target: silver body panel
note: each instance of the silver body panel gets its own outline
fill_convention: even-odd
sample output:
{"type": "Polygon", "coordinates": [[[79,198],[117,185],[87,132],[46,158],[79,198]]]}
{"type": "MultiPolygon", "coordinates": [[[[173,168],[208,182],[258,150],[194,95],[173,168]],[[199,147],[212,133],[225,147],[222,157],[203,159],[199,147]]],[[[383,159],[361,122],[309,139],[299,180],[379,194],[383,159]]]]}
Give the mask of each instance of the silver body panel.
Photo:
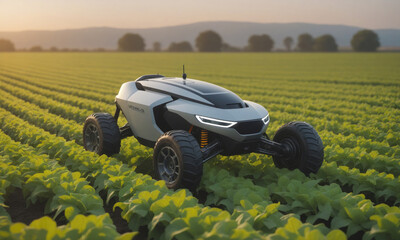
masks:
{"type": "Polygon", "coordinates": [[[133,81],[133,84],[130,82],[124,84],[121,88],[119,93],[116,97],[116,100],[123,112],[135,137],[139,137],[151,141],[156,141],[164,132],[157,126],[153,112],[153,108],[162,104],[172,101],[171,96],[154,92],[146,91],[141,91],[136,88],[133,81]]]}
{"type": "Polygon", "coordinates": [[[211,103],[197,94],[195,90],[187,90],[159,81],[168,81],[168,78],[161,78],[156,81],[141,81],[140,83],[148,88],[145,91],[137,89],[135,81],[124,83],[121,87],[116,100],[126,118],[135,137],[155,142],[164,132],[157,126],[153,110],[156,107],[164,104],[169,111],[177,114],[186,120],[190,124],[227,137],[239,142],[259,139],[268,127],[269,122],[265,124],[259,132],[252,134],[241,134],[232,127],[228,128],[219,127],[201,123],[196,117],[196,115],[222,120],[236,122],[242,122],[255,120],[259,120],[268,115],[268,111],[262,106],[256,103],[249,101],[244,101],[248,107],[243,108],[227,109],[223,109],[211,106],[211,103]],[[175,95],[182,96],[184,99],[173,99],[168,93],[175,95]],[[158,89],[157,92],[150,89],[158,89]]]}

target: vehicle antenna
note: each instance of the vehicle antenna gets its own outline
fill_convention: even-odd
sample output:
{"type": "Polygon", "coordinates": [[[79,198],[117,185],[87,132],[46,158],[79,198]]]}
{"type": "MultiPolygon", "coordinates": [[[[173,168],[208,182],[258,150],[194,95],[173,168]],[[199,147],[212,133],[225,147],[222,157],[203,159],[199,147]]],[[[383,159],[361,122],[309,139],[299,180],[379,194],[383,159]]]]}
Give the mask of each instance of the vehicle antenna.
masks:
{"type": "Polygon", "coordinates": [[[183,64],[183,75],[182,77],[185,81],[187,77],[187,74],[185,72],[185,67],[183,64]]]}

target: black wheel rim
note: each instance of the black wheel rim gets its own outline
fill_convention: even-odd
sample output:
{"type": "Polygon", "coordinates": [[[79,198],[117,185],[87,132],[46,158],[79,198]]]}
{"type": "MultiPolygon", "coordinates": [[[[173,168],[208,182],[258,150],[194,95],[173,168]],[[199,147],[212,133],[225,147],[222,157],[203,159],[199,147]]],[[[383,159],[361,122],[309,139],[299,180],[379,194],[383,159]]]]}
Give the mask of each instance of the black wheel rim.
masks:
{"type": "Polygon", "coordinates": [[[85,145],[86,149],[93,152],[97,152],[99,148],[100,144],[100,137],[98,129],[96,125],[92,123],[89,123],[86,128],[85,131],[85,145]]]}
{"type": "Polygon", "coordinates": [[[180,171],[179,161],[178,157],[176,153],[171,147],[167,146],[164,146],[160,151],[158,157],[158,172],[161,179],[165,181],[169,184],[173,184],[178,178],[180,171]]]}
{"type": "Polygon", "coordinates": [[[285,147],[285,153],[281,160],[284,166],[290,169],[293,169],[298,167],[300,163],[302,155],[301,147],[300,147],[298,142],[296,138],[290,137],[288,137],[283,139],[279,142],[285,147]]]}

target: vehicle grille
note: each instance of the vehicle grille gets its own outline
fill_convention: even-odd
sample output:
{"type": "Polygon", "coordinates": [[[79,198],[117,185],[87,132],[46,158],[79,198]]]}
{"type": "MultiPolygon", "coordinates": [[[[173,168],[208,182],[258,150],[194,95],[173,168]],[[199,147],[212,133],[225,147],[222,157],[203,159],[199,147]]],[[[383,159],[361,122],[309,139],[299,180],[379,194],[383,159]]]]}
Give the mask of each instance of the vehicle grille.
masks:
{"type": "Polygon", "coordinates": [[[233,128],[241,134],[252,134],[257,133],[261,131],[264,125],[265,124],[261,121],[263,120],[256,120],[252,121],[240,122],[233,126],[233,128]]]}

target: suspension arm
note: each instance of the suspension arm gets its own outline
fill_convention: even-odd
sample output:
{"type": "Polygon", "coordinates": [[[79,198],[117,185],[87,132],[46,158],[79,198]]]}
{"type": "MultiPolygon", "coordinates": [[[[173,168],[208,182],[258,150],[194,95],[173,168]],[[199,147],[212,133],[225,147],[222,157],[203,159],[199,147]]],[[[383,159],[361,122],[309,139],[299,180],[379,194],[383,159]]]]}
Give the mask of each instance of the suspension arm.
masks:
{"type": "Polygon", "coordinates": [[[117,122],[118,120],[121,109],[117,102],[115,102],[116,104],[116,110],[114,116],[114,118],[117,122]]]}
{"type": "Polygon", "coordinates": [[[203,156],[203,163],[207,162],[207,161],[221,153],[223,150],[221,147],[221,143],[217,140],[214,141],[206,146],[202,148],[201,147],[201,151],[203,156]]]}
{"type": "Polygon", "coordinates": [[[260,140],[260,142],[259,146],[256,150],[255,152],[258,153],[265,154],[273,156],[280,156],[285,155],[288,151],[287,147],[286,146],[280,143],[272,141],[264,137],[263,136],[260,140]]]}

